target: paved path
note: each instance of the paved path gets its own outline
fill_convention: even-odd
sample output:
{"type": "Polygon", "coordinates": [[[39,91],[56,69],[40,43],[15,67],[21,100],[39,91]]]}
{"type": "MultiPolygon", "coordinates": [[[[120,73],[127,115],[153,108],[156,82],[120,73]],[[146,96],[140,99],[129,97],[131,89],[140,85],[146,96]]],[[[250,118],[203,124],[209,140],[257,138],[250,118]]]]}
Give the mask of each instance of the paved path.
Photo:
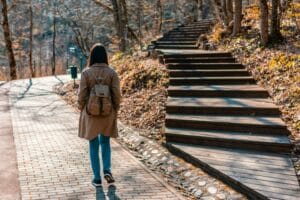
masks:
{"type": "MultiPolygon", "coordinates": [[[[78,114],[62,100],[57,95],[52,92],[52,86],[60,82],[56,78],[52,77],[34,79],[31,86],[26,80],[17,81],[10,84],[10,98],[12,106],[11,111],[13,122],[14,137],[17,153],[17,158],[22,199],[80,199],[84,200],[91,199],[164,199],[182,199],[182,197],[172,188],[158,178],[148,170],[136,159],[119,145],[116,141],[112,141],[112,169],[116,179],[116,185],[109,187],[106,185],[101,189],[96,190],[90,183],[92,176],[88,154],[88,142],[77,137],[78,121],[78,114]]],[[[68,79],[66,75],[59,78],[64,81],[68,79]]]]}
{"type": "MultiPolygon", "coordinates": [[[[0,151],[1,155],[0,158],[0,199],[7,200],[15,200],[20,198],[20,189],[18,179],[18,172],[17,165],[16,152],[14,142],[12,124],[9,103],[9,90],[2,87],[0,87],[0,151]]],[[[1,86],[1,81],[0,85],[1,86]]]]}

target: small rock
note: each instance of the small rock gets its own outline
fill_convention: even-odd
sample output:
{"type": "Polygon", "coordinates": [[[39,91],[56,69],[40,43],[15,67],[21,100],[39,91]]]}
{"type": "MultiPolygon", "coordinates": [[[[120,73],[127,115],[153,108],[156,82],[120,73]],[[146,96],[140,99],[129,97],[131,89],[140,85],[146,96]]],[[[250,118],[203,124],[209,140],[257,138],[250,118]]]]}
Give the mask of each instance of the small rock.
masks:
{"type": "Polygon", "coordinates": [[[181,167],[176,167],[176,172],[179,174],[185,171],[185,168],[181,167]]]}
{"type": "Polygon", "coordinates": [[[211,187],[207,187],[209,188],[207,189],[210,194],[216,194],[217,192],[217,188],[213,186],[209,186],[211,187]]]}
{"type": "Polygon", "coordinates": [[[191,176],[191,172],[189,171],[185,173],[184,176],[186,177],[190,177],[191,176]]]}
{"type": "Polygon", "coordinates": [[[243,199],[243,196],[240,194],[232,194],[234,195],[229,195],[231,196],[227,198],[234,200],[238,200],[243,199]]]}
{"type": "Polygon", "coordinates": [[[189,183],[188,182],[184,182],[181,184],[184,188],[188,188],[189,187],[189,183]]]}
{"type": "Polygon", "coordinates": [[[206,197],[201,197],[201,200],[215,200],[215,198],[210,196],[206,197]]]}
{"type": "Polygon", "coordinates": [[[198,184],[201,188],[202,187],[206,185],[206,181],[199,181],[198,184]]]}
{"type": "Polygon", "coordinates": [[[221,200],[226,199],[226,195],[223,193],[219,193],[221,194],[217,194],[216,197],[221,200]]]}
{"type": "Polygon", "coordinates": [[[158,150],[152,150],[151,154],[152,153],[153,154],[157,154],[158,152],[158,150]]]}
{"type": "Polygon", "coordinates": [[[170,160],[166,163],[169,164],[173,164],[173,160],[170,160]]]}
{"type": "Polygon", "coordinates": [[[142,154],[145,156],[149,153],[146,151],[142,154]]]}
{"type": "Polygon", "coordinates": [[[194,187],[193,185],[189,187],[188,190],[188,192],[189,190],[192,194],[195,189],[195,185],[194,187]]]}
{"type": "Polygon", "coordinates": [[[168,158],[165,156],[161,158],[161,162],[165,162],[168,158]]]}
{"type": "Polygon", "coordinates": [[[203,192],[199,189],[197,190],[196,191],[194,194],[196,198],[200,198],[202,196],[203,192]]]}
{"type": "Polygon", "coordinates": [[[168,168],[167,166],[167,170],[169,173],[173,172],[173,169],[170,165],[168,168]]]}
{"type": "Polygon", "coordinates": [[[198,177],[197,176],[193,176],[189,178],[190,180],[190,181],[194,182],[198,177]]]}

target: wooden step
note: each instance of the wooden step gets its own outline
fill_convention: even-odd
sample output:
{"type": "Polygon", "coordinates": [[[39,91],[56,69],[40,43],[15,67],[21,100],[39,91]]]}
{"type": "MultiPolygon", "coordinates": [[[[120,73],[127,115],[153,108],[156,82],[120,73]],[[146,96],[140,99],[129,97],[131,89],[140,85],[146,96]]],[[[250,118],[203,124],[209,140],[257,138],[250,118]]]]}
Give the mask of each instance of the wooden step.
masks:
{"type": "Polygon", "coordinates": [[[192,38],[196,39],[194,38],[198,39],[202,33],[187,33],[181,32],[181,33],[165,34],[164,33],[163,38],[175,38],[179,40],[182,38],[183,39],[188,38],[192,38]]]}
{"type": "Polygon", "coordinates": [[[250,84],[254,84],[256,83],[254,79],[250,76],[245,76],[239,77],[235,76],[235,77],[194,77],[174,78],[170,78],[169,80],[169,84],[172,85],[223,85],[250,84]]]}
{"type": "Polygon", "coordinates": [[[165,145],[172,153],[201,168],[211,175],[221,180],[235,189],[243,193],[250,199],[278,199],[298,200],[300,195],[300,189],[292,162],[288,155],[259,151],[220,147],[200,145],[194,145],[171,142],[167,142],[165,145]]]}
{"type": "Polygon", "coordinates": [[[164,62],[168,64],[169,63],[228,63],[232,62],[233,63],[235,62],[235,58],[231,57],[199,57],[195,58],[166,58],[165,57],[164,62]]]}
{"type": "Polygon", "coordinates": [[[164,40],[169,40],[184,41],[189,40],[198,41],[198,40],[200,36],[201,35],[186,35],[188,36],[183,35],[179,35],[169,36],[167,35],[162,38],[164,40]]]}
{"type": "MultiPolygon", "coordinates": [[[[170,34],[166,34],[162,37],[166,38],[189,38],[198,39],[202,33],[172,33],[170,34]]],[[[177,39],[179,40],[181,39],[177,39]]]]}
{"type": "Polygon", "coordinates": [[[184,26],[176,28],[174,29],[177,30],[192,29],[198,30],[196,29],[202,29],[207,30],[207,31],[211,29],[211,27],[208,23],[207,25],[198,25],[194,26],[196,25],[192,26],[184,26]]]}
{"type": "Polygon", "coordinates": [[[209,29],[209,27],[207,26],[201,26],[193,27],[189,27],[183,26],[185,27],[179,27],[172,30],[175,31],[206,31],[206,33],[209,29]]]}
{"type": "Polygon", "coordinates": [[[169,86],[168,91],[168,96],[173,97],[216,97],[249,98],[265,98],[269,97],[269,95],[267,91],[261,87],[260,87],[256,85],[220,85],[198,86],[190,86],[186,85],[184,86],[169,86]]]}
{"type": "Polygon", "coordinates": [[[170,128],[166,128],[165,133],[167,143],[168,142],[174,142],[190,144],[198,144],[214,146],[221,147],[238,148],[242,149],[261,150],[272,152],[283,153],[290,153],[292,146],[289,140],[286,136],[276,135],[270,135],[254,134],[239,132],[214,131],[196,130],[182,129],[170,128]]]}
{"type": "Polygon", "coordinates": [[[156,41],[193,41],[197,42],[198,38],[199,37],[195,37],[191,38],[186,37],[178,38],[180,39],[173,37],[175,38],[171,37],[163,37],[161,38],[160,38],[156,41]]]}
{"type": "Polygon", "coordinates": [[[207,32],[208,31],[204,31],[198,30],[200,31],[173,31],[163,34],[163,36],[169,36],[184,35],[188,36],[191,35],[198,35],[198,36],[207,32]]]}
{"type": "Polygon", "coordinates": [[[167,113],[181,114],[204,115],[212,115],[245,116],[276,116],[280,117],[281,114],[278,108],[270,99],[254,98],[245,99],[241,98],[189,98],[187,97],[183,98],[169,97],[167,101],[166,109],[167,113]]]}
{"type": "Polygon", "coordinates": [[[183,53],[185,52],[179,53],[166,53],[162,56],[166,59],[169,58],[191,58],[208,57],[232,57],[231,53],[229,52],[214,52],[202,51],[204,52],[194,53],[183,53]]]}
{"type": "Polygon", "coordinates": [[[166,64],[168,69],[170,70],[181,69],[195,69],[193,70],[200,69],[213,69],[217,70],[232,69],[245,69],[245,68],[242,64],[236,63],[228,63],[222,62],[224,63],[170,63],[166,64]]]}
{"type": "Polygon", "coordinates": [[[172,30],[164,34],[179,33],[196,33],[194,34],[204,33],[208,31],[209,30],[205,28],[203,29],[189,30],[172,30]]]}
{"type": "Polygon", "coordinates": [[[186,69],[182,70],[169,70],[169,76],[172,77],[201,77],[216,76],[214,77],[221,76],[249,76],[249,72],[245,69],[236,69],[214,70],[200,69],[202,70],[189,70],[186,69]]]}
{"type": "Polygon", "coordinates": [[[196,42],[194,41],[154,41],[153,44],[160,45],[171,45],[169,44],[174,45],[196,45],[196,42]]]}
{"type": "Polygon", "coordinates": [[[267,117],[245,116],[220,116],[198,115],[171,114],[167,114],[165,122],[166,123],[166,127],[171,128],[181,128],[201,130],[213,130],[224,131],[243,132],[247,132],[261,134],[269,134],[273,135],[276,134],[285,135],[289,135],[290,133],[287,128],[283,121],[278,117],[267,117]]]}
{"type": "Polygon", "coordinates": [[[290,133],[285,124],[281,119],[278,107],[272,103],[266,90],[256,85],[255,81],[242,64],[237,63],[229,52],[203,51],[199,49],[187,49],[173,48],[185,44],[197,44],[201,34],[210,32],[211,25],[217,21],[204,20],[175,28],[158,40],[164,41],[163,45],[167,45],[169,49],[158,49],[160,62],[166,65],[169,72],[169,79],[168,98],[166,104],[165,131],[166,145],[171,152],[201,168],[243,193],[250,199],[272,199],[281,200],[285,199],[298,200],[300,195],[300,189],[292,162],[289,155],[293,147],[288,137],[290,133]]]}
{"type": "Polygon", "coordinates": [[[159,44],[154,46],[156,47],[154,48],[159,49],[198,49],[198,46],[196,45],[167,45],[159,44]]]}

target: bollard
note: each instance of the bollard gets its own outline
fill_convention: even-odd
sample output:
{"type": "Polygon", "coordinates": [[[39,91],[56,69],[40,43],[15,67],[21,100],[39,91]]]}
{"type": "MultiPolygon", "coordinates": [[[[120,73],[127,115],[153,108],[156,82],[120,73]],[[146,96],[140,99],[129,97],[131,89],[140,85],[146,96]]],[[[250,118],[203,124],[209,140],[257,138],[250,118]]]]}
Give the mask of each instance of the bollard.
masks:
{"type": "Polygon", "coordinates": [[[72,66],[70,67],[71,73],[71,77],[74,81],[74,86],[73,86],[75,89],[76,85],[75,80],[77,77],[77,67],[76,66],[72,66]]]}

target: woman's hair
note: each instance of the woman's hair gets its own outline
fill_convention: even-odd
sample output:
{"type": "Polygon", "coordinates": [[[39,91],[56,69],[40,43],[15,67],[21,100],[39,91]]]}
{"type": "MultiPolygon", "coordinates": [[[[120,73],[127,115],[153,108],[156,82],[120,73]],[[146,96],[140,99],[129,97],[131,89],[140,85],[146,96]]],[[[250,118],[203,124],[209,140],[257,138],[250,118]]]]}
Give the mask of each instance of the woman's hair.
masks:
{"type": "Polygon", "coordinates": [[[91,49],[88,62],[88,66],[91,66],[95,64],[96,63],[103,63],[108,64],[108,62],[107,53],[105,47],[99,43],[98,43],[94,45],[91,49]]]}

